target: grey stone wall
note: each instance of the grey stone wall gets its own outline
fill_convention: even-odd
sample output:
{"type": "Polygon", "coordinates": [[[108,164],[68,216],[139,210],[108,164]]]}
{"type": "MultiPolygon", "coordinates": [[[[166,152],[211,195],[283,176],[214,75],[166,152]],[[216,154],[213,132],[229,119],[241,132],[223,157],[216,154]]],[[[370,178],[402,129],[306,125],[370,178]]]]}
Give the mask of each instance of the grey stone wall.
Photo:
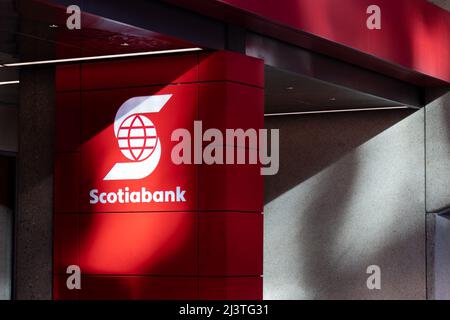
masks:
{"type": "Polygon", "coordinates": [[[406,111],[388,111],[349,113],[330,115],[266,118],[266,128],[280,128],[281,148],[279,175],[266,178],[265,232],[264,247],[264,299],[426,299],[426,273],[424,143],[424,109],[413,113],[406,111]],[[381,290],[368,290],[366,268],[370,265],[378,265],[381,269],[381,290]]]}
{"type": "Polygon", "coordinates": [[[16,219],[16,258],[15,265],[16,287],[15,298],[20,299],[51,299],[52,295],[52,221],[53,169],[54,110],[54,67],[31,69],[22,69],[20,74],[21,90],[19,109],[19,117],[20,129],[18,163],[18,205],[16,219]]]}
{"type": "Polygon", "coordinates": [[[447,94],[435,100],[426,106],[425,120],[426,140],[426,205],[427,217],[428,279],[428,297],[431,299],[450,299],[450,225],[449,221],[450,197],[450,93],[447,94]]]}
{"type": "Polygon", "coordinates": [[[450,175],[450,93],[447,94],[435,100],[426,106],[426,148],[427,152],[426,157],[426,206],[427,212],[438,212],[450,206],[450,186],[449,188],[450,175]]]}
{"type": "Polygon", "coordinates": [[[427,215],[428,243],[428,299],[449,300],[450,298],[450,220],[448,215],[444,215],[429,213],[427,215]]]}

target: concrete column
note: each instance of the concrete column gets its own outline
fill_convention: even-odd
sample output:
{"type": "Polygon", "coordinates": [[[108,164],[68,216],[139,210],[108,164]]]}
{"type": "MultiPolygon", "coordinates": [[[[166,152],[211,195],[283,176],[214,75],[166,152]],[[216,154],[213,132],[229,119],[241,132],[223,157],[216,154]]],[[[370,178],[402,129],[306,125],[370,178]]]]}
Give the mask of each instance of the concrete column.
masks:
{"type": "Polygon", "coordinates": [[[427,227],[428,269],[427,279],[428,281],[428,299],[446,300],[450,299],[450,246],[450,219],[448,212],[445,214],[427,213],[427,227]]]}
{"type": "Polygon", "coordinates": [[[427,294],[429,299],[450,299],[450,292],[449,288],[450,282],[450,236],[450,224],[449,219],[450,195],[450,92],[433,101],[425,107],[426,149],[426,189],[427,233],[427,294]]]}
{"type": "Polygon", "coordinates": [[[426,208],[427,212],[440,212],[450,206],[450,190],[449,186],[450,176],[450,92],[445,95],[435,100],[426,106],[426,191],[426,208]]]}
{"type": "Polygon", "coordinates": [[[19,129],[18,182],[16,230],[15,292],[15,299],[52,299],[52,225],[53,191],[53,150],[54,128],[54,67],[49,67],[30,69],[22,69],[20,75],[21,86],[19,104],[19,129]]]}

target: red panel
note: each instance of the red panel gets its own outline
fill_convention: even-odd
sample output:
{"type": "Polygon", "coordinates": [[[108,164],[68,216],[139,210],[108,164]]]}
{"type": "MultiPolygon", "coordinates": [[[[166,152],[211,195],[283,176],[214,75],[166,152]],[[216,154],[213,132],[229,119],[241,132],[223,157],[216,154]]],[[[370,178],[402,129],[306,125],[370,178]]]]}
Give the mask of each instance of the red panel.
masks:
{"type": "Polygon", "coordinates": [[[263,271],[263,215],[252,213],[199,213],[199,271],[200,275],[214,276],[242,276],[261,275],[263,271]]]}
{"type": "Polygon", "coordinates": [[[219,52],[200,54],[199,71],[199,81],[232,81],[239,82],[260,87],[264,87],[264,63],[262,60],[227,51],[217,51],[219,52]]]}
{"type": "Polygon", "coordinates": [[[264,128],[264,90],[259,88],[228,82],[216,82],[218,83],[199,84],[199,117],[202,121],[204,130],[208,128],[219,128],[223,133],[227,129],[231,129],[240,128],[245,130],[251,128],[258,130],[264,128]]]}
{"type": "Polygon", "coordinates": [[[192,300],[197,298],[197,279],[193,278],[185,278],[179,277],[175,278],[157,277],[123,277],[119,276],[111,277],[102,277],[97,276],[93,277],[82,277],[82,290],[80,290],[80,299],[85,300],[177,300],[192,300]]]}
{"type": "Polygon", "coordinates": [[[82,87],[84,90],[89,89],[98,89],[124,87],[142,86],[160,84],[191,82],[197,81],[197,55],[180,55],[178,56],[164,56],[120,61],[87,63],[82,65],[82,87]]]}
{"type": "Polygon", "coordinates": [[[80,266],[83,272],[89,274],[148,275],[194,275],[197,269],[196,228],[196,214],[170,212],[172,213],[147,213],[84,214],[80,214],[80,266]]]}
{"type": "Polygon", "coordinates": [[[56,82],[56,91],[64,91],[79,90],[81,82],[81,66],[78,64],[71,64],[69,65],[61,65],[56,67],[55,84],[56,82]]]}
{"type": "MultiPolygon", "coordinates": [[[[199,191],[199,211],[208,211],[213,210],[228,211],[263,212],[263,178],[260,173],[260,164],[252,165],[246,164],[236,165],[205,165],[199,166],[199,191]]],[[[231,149],[227,147],[227,151],[231,149]]]]}
{"type": "Polygon", "coordinates": [[[82,129],[83,142],[82,151],[82,211],[119,211],[190,211],[196,209],[196,168],[192,165],[175,165],[171,159],[171,151],[178,142],[171,142],[172,131],[179,128],[186,128],[192,130],[194,120],[197,116],[197,84],[115,90],[109,91],[83,92],[82,129]],[[154,124],[161,143],[162,153],[158,166],[148,177],[140,180],[114,181],[108,181],[102,180],[116,163],[130,161],[120,151],[113,127],[114,118],[118,108],[129,98],[139,96],[147,96],[157,94],[172,94],[172,96],[160,112],[147,115],[154,124]],[[89,204],[89,191],[94,188],[106,192],[115,191],[129,187],[130,191],[139,191],[144,185],[148,191],[175,190],[178,185],[181,190],[185,190],[185,202],[153,202],[146,204],[137,203],[89,204]]]}
{"type": "MultiPolygon", "coordinates": [[[[230,82],[220,82],[216,83],[200,84],[199,91],[199,117],[203,122],[203,130],[213,127],[223,131],[228,128],[240,128],[245,130],[249,128],[259,129],[264,127],[264,104],[263,89],[243,85],[230,82]]],[[[262,200],[263,188],[259,165],[204,165],[199,168],[199,189],[204,191],[199,193],[199,210],[239,210],[261,212],[263,199],[262,200]]],[[[261,61],[253,59],[246,62],[250,65],[251,70],[239,65],[240,61],[234,61],[234,57],[239,60],[243,56],[220,52],[215,56],[209,56],[200,66],[200,76],[202,80],[225,79],[239,81],[234,75],[240,70],[242,74],[259,75],[258,69],[263,71],[263,65],[257,62],[261,61]],[[228,64],[220,64],[224,61],[230,63],[231,69],[227,69],[228,64]],[[202,75],[202,67],[209,67],[202,75]],[[227,75],[221,78],[221,74],[227,75]]],[[[262,86],[263,77],[258,77],[259,80],[249,81],[262,86]]],[[[236,151],[236,149],[226,148],[226,151],[236,151]]]]}
{"type": "Polygon", "coordinates": [[[235,278],[229,277],[227,278],[199,278],[199,299],[204,300],[261,300],[263,296],[262,277],[241,277],[235,278]]]}
{"type": "Polygon", "coordinates": [[[60,154],[56,154],[55,159],[54,198],[55,207],[54,209],[56,213],[63,212],[78,212],[79,208],[79,200],[80,168],[80,157],[79,153],[64,153],[60,154]]]}
{"type": "Polygon", "coordinates": [[[64,93],[56,93],[55,127],[55,152],[78,151],[80,147],[80,135],[81,99],[81,92],[66,92],[64,93]]]}
{"type": "Polygon", "coordinates": [[[71,265],[79,265],[78,248],[78,216],[75,214],[59,214],[54,216],[54,236],[53,234],[54,245],[53,249],[54,253],[54,273],[66,273],[67,267],[71,265]]]}
{"type": "MultiPolygon", "coordinates": [[[[262,247],[263,217],[260,213],[263,209],[263,178],[260,174],[260,165],[175,165],[171,158],[171,151],[178,142],[171,142],[172,131],[181,128],[188,129],[193,138],[193,124],[196,119],[202,119],[205,128],[263,128],[263,89],[257,87],[263,80],[256,71],[263,71],[263,65],[259,60],[242,58],[234,54],[213,55],[203,66],[209,66],[203,81],[220,81],[216,83],[166,85],[118,88],[127,85],[144,85],[174,80],[172,75],[196,55],[145,59],[114,63],[88,64],[85,70],[85,88],[106,90],[92,90],[58,95],[58,126],[57,151],[75,151],[80,143],[80,153],[56,153],[55,158],[55,193],[54,272],[62,275],[55,278],[55,299],[196,299],[200,289],[200,295],[214,299],[260,299],[262,295],[262,279],[256,276],[262,274],[262,247]],[[105,176],[115,164],[131,161],[122,154],[114,129],[114,121],[118,108],[130,98],[162,94],[172,95],[160,112],[144,114],[154,125],[162,149],[161,157],[155,170],[144,179],[104,180],[105,176]],[[94,189],[107,193],[121,190],[138,191],[143,187],[152,192],[174,190],[178,187],[185,191],[186,202],[112,203],[90,204],[89,192],[94,189]],[[76,292],[65,289],[65,269],[70,263],[79,265],[82,272],[82,290],[76,292]],[[202,212],[198,210],[216,211],[255,212],[251,213],[202,212]],[[240,77],[238,68],[252,74],[240,77]],[[226,276],[227,278],[197,278],[201,276],[226,276]],[[70,211],[77,214],[62,214],[70,211]]],[[[197,66],[194,67],[177,81],[197,81],[197,66]]],[[[234,152],[236,148],[226,147],[234,152]]]]}
{"type": "MultiPolygon", "coordinates": [[[[244,21],[237,19],[239,23],[244,23],[250,28],[259,32],[268,33],[273,37],[282,38],[290,37],[292,30],[298,31],[297,38],[304,38],[304,33],[316,36],[324,42],[328,40],[342,46],[348,47],[394,64],[449,82],[450,78],[450,13],[423,0],[379,0],[375,3],[371,0],[348,0],[344,1],[328,0],[285,0],[281,6],[279,1],[273,0],[266,1],[252,0],[216,0],[214,4],[219,4],[220,9],[218,14],[225,12],[230,12],[230,8],[237,9],[232,12],[247,12],[243,16],[244,21]],[[372,4],[377,4],[381,8],[382,26],[381,30],[369,30],[366,26],[367,15],[365,10],[372,4]],[[283,25],[284,29],[278,27],[283,25]]],[[[211,2],[203,1],[202,13],[214,15],[211,2]]],[[[332,56],[341,49],[335,46],[334,51],[325,53],[332,56]]],[[[232,21],[234,14],[229,14],[226,19],[232,21]]],[[[313,42],[316,38],[310,37],[308,42],[313,42]]],[[[196,3],[188,6],[199,8],[196,3]]],[[[181,3],[181,1],[172,0],[170,2],[181,3]]],[[[311,45],[305,41],[304,46],[311,45]]]]}

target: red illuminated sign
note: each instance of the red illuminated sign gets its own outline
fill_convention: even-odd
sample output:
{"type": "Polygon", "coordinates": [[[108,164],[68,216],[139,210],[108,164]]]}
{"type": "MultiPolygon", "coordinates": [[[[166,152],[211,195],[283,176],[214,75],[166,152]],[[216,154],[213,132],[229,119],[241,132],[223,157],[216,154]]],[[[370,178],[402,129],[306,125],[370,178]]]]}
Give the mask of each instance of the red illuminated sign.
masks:
{"type": "Polygon", "coordinates": [[[197,85],[186,84],[175,86],[122,89],[109,91],[86,92],[82,94],[83,103],[82,112],[82,136],[85,141],[81,148],[82,174],[82,210],[99,212],[118,211],[193,211],[196,205],[195,194],[195,166],[178,165],[172,164],[170,152],[174,144],[171,140],[171,133],[178,128],[191,128],[197,116],[197,85]],[[106,125],[99,123],[98,118],[104,118],[109,120],[106,125]]]}
{"type": "Polygon", "coordinates": [[[170,138],[173,131],[182,128],[194,135],[194,122],[201,120],[205,128],[263,128],[263,65],[261,61],[232,53],[218,52],[63,66],[57,68],[56,149],[55,162],[54,269],[54,295],[59,299],[261,299],[262,293],[263,183],[259,164],[231,165],[175,164],[171,158],[171,151],[178,142],[170,138]],[[82,275],[81,290],[69,290],[66,285],[68,265],[79,265],[82,275]]]}

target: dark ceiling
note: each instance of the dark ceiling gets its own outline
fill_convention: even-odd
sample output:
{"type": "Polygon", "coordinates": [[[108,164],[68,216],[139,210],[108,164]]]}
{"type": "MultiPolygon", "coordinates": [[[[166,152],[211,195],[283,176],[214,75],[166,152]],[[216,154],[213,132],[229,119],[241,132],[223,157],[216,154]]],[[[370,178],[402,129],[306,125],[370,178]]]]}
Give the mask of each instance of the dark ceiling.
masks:
{"type": "Polygon", "coordinates": [[[69,16],[66,12],[66,8],[43,0],[0,0],[0,53],[0,63],[13,62],[17,60],[24,61],[29,61],[73,58],[83,56],[92,56],[175,49],[195,47],[193,44],[154,32],[83,12],[81,16],[81,30],[69,30],[66,26],[66,21],[69,16]]]}
{"type": "MultiPolygon", "coordinates": [[[[185,41],[90,14],[83,13],[81,30],[68,30],[65,26],[67,15],[64,7],[51,4],[47,1],[33,0],[0,0],[0,63],[20,61],[31,61],[111,54],[161,50],[195,47],[196,45],[185,41]]],[[[270,113],[357,108],[390,107],[399,105],[391,101],[293,73],[267,66],[265,74],[266,78],[266,113],[270,113]]],[[[1,86],[0,91],[0,105],[13,105],[17,102],[18,86],[1,86]]],[[[0,81],[13,80],[18,79],[18,70],[9,68],[0,68],[0,81]]]]}
{"type": "Polygon", "coordinates": [[[298,75],[298,74],[267,66],[265,70],[266,83],[265,81],[265,113],[272,113],[301,112],[308,111],[363,108],[393,107],[401,105],[394,102],[367,94],[334,85],[329,83],[298,75]]]}
{"type": "MultiPolygon", "coordinates": [[[[15,61],[17,58],[16,33],[18,25],[18,15],[15,9],[14,0],[0,0],[0,61],[15,61]]],[[[19,87],[16,85],[0,85],[0,107],[17,107],[19,87]]],[[[0,68],[0,82],[6,81],[17,80],[19,77],[17,68],[0,68]]]]}
{"type": "Polygon", "coordinates": [[[18,17],[17,13],[14,8],[14,0],[0,0],[0,55],[3,53],[3,56],[0,56],[1,61],[2,60],[7,59],[7,55],[14,55],[16,51],[15,34],[17,28],[18,22],[18,17]]]}

